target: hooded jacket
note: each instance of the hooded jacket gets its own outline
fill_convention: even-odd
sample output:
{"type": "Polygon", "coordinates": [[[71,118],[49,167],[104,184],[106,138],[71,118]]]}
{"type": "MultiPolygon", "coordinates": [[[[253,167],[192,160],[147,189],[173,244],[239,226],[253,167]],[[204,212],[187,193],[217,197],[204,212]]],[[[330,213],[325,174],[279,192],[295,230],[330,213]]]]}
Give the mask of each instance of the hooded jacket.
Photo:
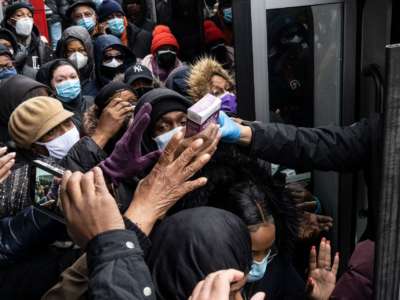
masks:
{"type": "MultiPolygon", "coordinates": [[[[77,98],[77,99],[71,102],[67,103],[60,100],[62,104],[65,109],[74,113],[74,115],[72,118],[73,121],[78,130],[81,130],[82,124],[83,115],[93,103],[93,97],[89,96],[82,96],[82,92],[77,98]]],[[[57,59],[50,62],[41,67],[36,76],[36,80],[50,87],[51,87],[51,77],[50,70],[55,62],[56,63],[61,59],[57,59]]],[[[57,95],[54,96],[57,98],[57,95]]],[[[71,64],[73,63],[68,62],[71,64]]]]}
{"type": "Polygon", "coordinates": [[[98,37],[95,41],[94,49],[95,51],[95,55],[96,77],[97,85],[99,89],[108,83],[113,80],[113,78],[109,78],[105,76],[102,68],[102,63],[104,55],[105,50],[109,48],[114,48],[119,50],[125,54],[125,60],[123,64],[119,67],[118,73],[124,73],[128,67],[136,62],[136,56],[132,53],[130,49],[123,45],[119,39],[113,35],[105,34],[107,35],[102,35],[98,37]]]}
{"type": "Polygon", "coordinates": [[[188,82],[187,84],[189,73],[190,75],[190,67],[186,65],[182,65],[171,72],[167,78],[165,85],[166,88],[173,90],[179,93],[185,97],[191,97],[188,93],[188,82]]]}
{"type": "MultiPolygon", "coordinates": [[[[49,46],[40,39],[40,33],[34,23],[31,34],[31,40],[30,45],[26,47],[19,42],[19,47],[18,52],[14,54],[17,59],[19,55],[21,57],[16,61],[20,60],[18,68],[22,71],[19,72],[34,79],[37,71],[42,65],[48,62],[53,59],[53,53],[49,46]],[[24,59],[23,61],[22,56],[24,59]]],[[[8,19],[2,19],[1,26],[11,31],[14,35],[18,42],[18,37],[15,32],[15,28],[7,23],[8,19]]]]}
{"type": "Polygon", "coordinates": [[[97,94],[97,88],[95,82],[95,68],[93,48],[93,43],[91,37],[85,28],[78,26],[72,26],[66,29],[65,29],[59,42],[56,53],[58,58],[66,58],[65,54],[67,43],[70,39],[75,39],[80,41],[84,46],[88,56],[88,61],[86,66],[79,70],[81,83],[82,87],[82,95],[95,97],[97,94]]]}
{"type": "Polygon", "coordinates": [[[152,249],[147,260],[152,276],[158,299],[169,299],[186,300],[191,294],[195,286],[209,274],[220,270],[233,268],[248,274],[252,259],[250,234],[245,224],[235,215],[226,211],[209,207],[200,207],[202,208],[187,209],[165,219],[152,233],[152,249]]]}
{"type": "MultiPolygon", "coordinates": [[[[142,153],[144,154],[149,153],[158,149],[157,145],[153,139],[152,134],[151,135],[153,129],[152,126],[158,120],[155,120],[154,113],[158,110],[157,106],[160,105],[161,106],[167,100],[171,101],[175,101],[180,104],[188,108],[193,104],[184,97],[178,93],[169,89],[163,88],[157,88],[143,95],[139,100],[135,108],[134,114],[136,114],[145,103],[150,103],[152,106],[152,112],[150,116],[151,120],[149,125],[146,129],[143,135],[142,146],[142,153]]],[[[170,112],[169,110],[164,113],[170,112]]]]}
{"type": "Polygon", "coordinates": [[[28,77],[20,75],[16,75],[12,77],[4,80],[0,83],[0,95],[2,95],[2,99],[0,103],[0,142],[4,143],[10,140],[10,137],[8,133],[8,122],[11,114],[17,106],[27,99],[26,95],[31,91],[37,88],[41,87],[49,91],[48,87],[28,77]]]}
{"type": "Polygon", "coordinates": [[[230,87],[229,92],[233,92],[235,84],[233,79],[229,73],[215,60],[208,57],[202,58],[193,65],[187,83],[189,87],[188,93],[192,98],[194,102],[199,100],[208,93],[210,93],[210,85],[211,79],[214,75],[218,75],[225,79],[229,83],[230,87]]]}

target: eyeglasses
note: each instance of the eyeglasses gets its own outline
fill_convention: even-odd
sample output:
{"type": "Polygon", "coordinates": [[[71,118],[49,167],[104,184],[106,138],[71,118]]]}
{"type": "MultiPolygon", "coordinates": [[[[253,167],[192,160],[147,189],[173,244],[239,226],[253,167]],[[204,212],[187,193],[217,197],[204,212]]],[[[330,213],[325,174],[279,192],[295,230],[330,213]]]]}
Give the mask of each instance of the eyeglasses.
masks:
{"type": "Polygon", "coordinates": [[[114,56],[107,55],[105,57],[104,55],[103,62],[109,63],[107,62],[111,62],[114,58],[115,59],[121,62],[124,60],[124,55],[122,54],[114,56]]]}

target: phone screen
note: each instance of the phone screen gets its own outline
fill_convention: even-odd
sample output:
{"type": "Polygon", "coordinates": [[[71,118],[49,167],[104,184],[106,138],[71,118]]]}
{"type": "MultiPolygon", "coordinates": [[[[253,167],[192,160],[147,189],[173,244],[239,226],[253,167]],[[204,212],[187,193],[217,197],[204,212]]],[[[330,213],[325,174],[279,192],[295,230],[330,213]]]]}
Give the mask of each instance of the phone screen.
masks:
{"type": "Polygon", "coordinates": [[[61,211],[59,207],[59,189],[61,182],[61,178],[54,175],[43,169],[36,167],[35,178],[35,186],[34,201],[34,205],[39,208],[45,212],[53,214],[58,217],[63,217],[61,211]]]}

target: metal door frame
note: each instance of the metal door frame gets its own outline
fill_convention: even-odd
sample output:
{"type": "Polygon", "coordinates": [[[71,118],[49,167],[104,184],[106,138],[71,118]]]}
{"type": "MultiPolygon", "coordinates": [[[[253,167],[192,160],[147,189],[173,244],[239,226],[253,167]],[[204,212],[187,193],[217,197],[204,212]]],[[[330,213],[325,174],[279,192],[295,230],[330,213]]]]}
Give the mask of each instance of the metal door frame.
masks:
{"type": "MultiPolygon", "coordinates": [[[[236,72],[237,76],[238,102],[239,114],[244,118],[266,122],[269,122],[268,63],[267,51],[268,47],[267,38],[267,17],[266,10],[270,9],[291,7],[343,3],[343,36],[342,55],[343,59],[342,70],[342,96],[339,113],[335,120],[335,125],[350,125],[355,119],[357,61],[356,57],[357,45],[357,3],[353,0],[267,0],[263,1],[233,0],[233,10],[235,34],[235,47],[237,67],[236,72]]],[[[319,172],[318,177],[323,178],[324,193],[335,198],[338,205],[336,210],[335,227],[333,238],[336,246],[342,253],[342,264],[348,260],[354,245],[354,226],[353,222],[354,216],[353,201],[355,193],[353,174],[341,174],[330,172],[319,172]]]]}

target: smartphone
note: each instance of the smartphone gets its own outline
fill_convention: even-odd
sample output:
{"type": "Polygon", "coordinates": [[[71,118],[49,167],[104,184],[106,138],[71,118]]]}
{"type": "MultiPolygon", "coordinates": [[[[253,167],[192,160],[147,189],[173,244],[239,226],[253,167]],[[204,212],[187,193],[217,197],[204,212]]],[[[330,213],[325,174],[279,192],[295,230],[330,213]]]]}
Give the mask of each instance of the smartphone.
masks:
{"type": "Polygon", "coordinates": [[[56,220],[60,222],[65,223],[64,217],[60,208],[59,189],[63,175],[64,171],[61,169],[40,160],[33,160],[34,169],[34,185],[33,206],[37,209],[43,213],[56,220]]]}

